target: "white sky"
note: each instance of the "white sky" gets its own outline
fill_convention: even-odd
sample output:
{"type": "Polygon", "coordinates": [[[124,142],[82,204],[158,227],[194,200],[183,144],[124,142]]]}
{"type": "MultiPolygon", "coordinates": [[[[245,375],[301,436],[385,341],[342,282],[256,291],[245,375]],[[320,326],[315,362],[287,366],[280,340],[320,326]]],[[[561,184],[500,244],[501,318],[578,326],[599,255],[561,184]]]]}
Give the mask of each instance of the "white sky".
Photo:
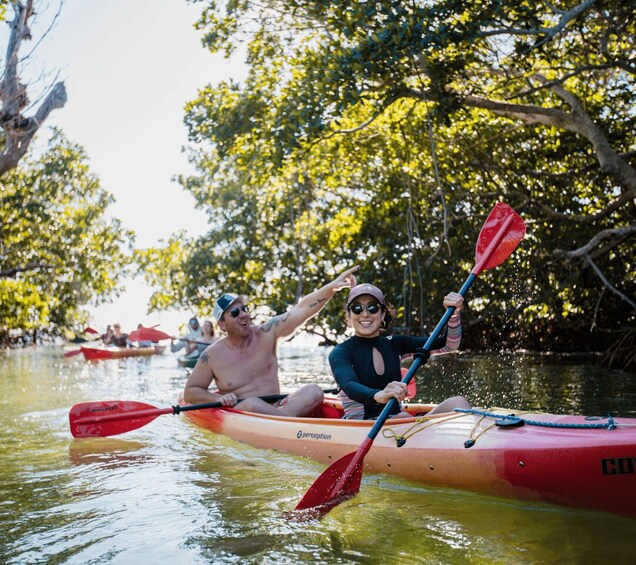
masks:
{"type": "MultiPolygon", "coordinates": [[[[229,63],[220,56],[210,54],[201,45],[198,32],[192,28],[202,7],[182,0],[66,0],[56,26],[41,43],[31,60],[29,72],[36,76],[45,70],[51,83],[57,70],[66,86],[68,101],[63,109],[55,110],[44,125],[61,127],[69,139],[83,146],[89,156],[91,170],[101,178],[102,186],[116,197],[116,202],[109,210],[128,228],[137,232],[137,247],[153,246],[180,229],[186,229],[191,236],[207,231],[204,213],[194,209],[194,199],[172,180],[173,175],[190,171],[186,156],[181,150],[186,141],[186,129],[182,122],[184,104],[195,97],[199,88],[231,77],[241,79],[245,70],[241,62],[229,63]]],[[[190,311],[146,315],[146,304],[151,292],[141,281],[128,281],[126,294],[112,304],[93,310],[93,325],[102,330],[108,323],[121,322],[125,331],[133,330],[139,322],[148,325],[160,323],[164,331],[175,334],[190,315],[190,311]]],[[[38,18],[31,28],[34,41],[25,44],[20,53],[25,56],[48,26],[58,6],[58,0],[44,0],[37,10],[38,18]]],[[[7,24],[0,33],[0,46],[6,48],[7,24]]],[[[8,8],[7,19],[13,19],[13,10],[8,8]]],[[[29,89],[32,100],[38,93],[29,89]]]]}

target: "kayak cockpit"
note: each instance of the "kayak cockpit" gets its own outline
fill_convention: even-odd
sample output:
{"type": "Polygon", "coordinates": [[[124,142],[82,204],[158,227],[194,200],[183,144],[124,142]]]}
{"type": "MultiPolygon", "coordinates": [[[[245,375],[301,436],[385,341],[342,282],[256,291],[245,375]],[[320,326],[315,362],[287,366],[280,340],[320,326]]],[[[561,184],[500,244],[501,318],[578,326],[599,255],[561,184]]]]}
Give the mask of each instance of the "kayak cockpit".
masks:
{"type": "MultiPolygon", "coordinates": [[[[311,418],[334,419],[343,419],[344,411],[342,403],[340,399],[327,397],[319,408],[310,416],[311,418]]],[[[414,416],[412,417],[419,417],[424,416],[430,412],[437,404],[419,404],[403,403],[402,406],[404,411],[408,412],[414,416]]],[[[355,420],[346,420],[350,422],[355,420]]]]}

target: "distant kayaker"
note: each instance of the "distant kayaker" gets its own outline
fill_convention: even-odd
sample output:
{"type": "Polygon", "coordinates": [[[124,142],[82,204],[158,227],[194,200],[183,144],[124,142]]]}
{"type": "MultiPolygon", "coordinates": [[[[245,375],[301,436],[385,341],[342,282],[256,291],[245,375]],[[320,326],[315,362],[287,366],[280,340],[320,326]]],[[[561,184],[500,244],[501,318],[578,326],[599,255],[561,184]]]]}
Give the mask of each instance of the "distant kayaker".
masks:
{"type": "Polygon", "coordinates": [[[113,345],[119,347],[127,347],[128,343],[128,334],[121,332],[121,325],[118,323],[113,324],[113,325],[113,330],[111,335],[106,337],[104,341],[105,345],[113,345]]]}
{"type": "Polygon", "coordinates": [[[273,317],[263,324],[253,325],[247,304],[248,297],[232,294],[223,294],[216,302],[213,313],[219,328],[227,334],[203,352],[185,385],[184,398],[187,403],[221,402],[225,406],[239,405],[242,410],[275,415],[292,416],[310,416],[322,403],[324,395],[322,389],[314,384],[305,385],[293,392],[276,404],[270,404],[257,397],[279,394],[280,390],[278,371],[277,342],[290,336],[303,326],[306,321],[317,315],[339,290],[355,286],[356,280],[354,273],[359,267],[355,266],[340,274],[336,279],[303,298],[287,312],[273,317]],[[218,392],[207,390],[213,383],[218,392]]]}
{"type": "MultiPolygon", "coordinates": [[[[401,356],[415,352],[426,343],[428,337],[402,336],[382,336],[392,321],[395,310],[385,299],[383,292],[376,286],[366,283],[355,286],[349,293],[345,307],[346,324],[353,328],[355,335],[335,347],[329,355],[329,361],[335,380],[341,388],[341,397],[345,411],[345,419],[376,419],[392,397],[398,401],[389,417],[413,417],[407,412],[403,412],[399,403],[405,399],[408,386],[401,382],[401,356]]],[[[437,353],[457,351],[461,338],[461,309],[463,305],[463,297],[457,293],[450,293],[444,299],[444,308],[454,306],[456,310],[448,323],[448,333],[437,339],[433,346],[437,353]]],[[[445,400],[429,413],[451,411],[456,408],[469,408],[470,404],[464,397],[458,396],[445,400]]]]}
{"type": "MultiPolygon", "coordinates": [[[[144,348],[151,347],[155,344],[150,340],[141,340],[137,339],[137,346],[141,348],[144,348]]],[[[140,322],[137,327],[137,333],[141,331],[143,327],[143,326],[140,322]]],[[[131,343],[130,338],[132,337],[132,333],[131,335],[129,335],[129,345],[133,346],[132,345],[132,341],[131,343]]]]}
{"type": "Polygon", "coordinates": [[[101,336],[102,342],[106,345],[111,342],[110,341],[112,337],[113,333],[113,331],[111,325],[109,324],[106,329],[105,333],[101,336]]]}
{"type": "Polygon", "coordinates": [[[170,348],[173,353],[177,352],[185,347],[186,351],[186,357],[198,357],[200,352],[198,349],[197,344],[192,342],[199,341],[202,336],[202,329],[197,318],[194,316],[189,319],[188,325],[189,333],[175,341],[173,339],[171,342],[170,348]]]}
{"type": "Polygon", "coordinates": [[[205,320],[202,326],[202,334],[197,343],[195,344],[200,355],[208,346],[214,343],[220,339],[220,336],[216,336],[213,323],[209,320],[205,320]]]}

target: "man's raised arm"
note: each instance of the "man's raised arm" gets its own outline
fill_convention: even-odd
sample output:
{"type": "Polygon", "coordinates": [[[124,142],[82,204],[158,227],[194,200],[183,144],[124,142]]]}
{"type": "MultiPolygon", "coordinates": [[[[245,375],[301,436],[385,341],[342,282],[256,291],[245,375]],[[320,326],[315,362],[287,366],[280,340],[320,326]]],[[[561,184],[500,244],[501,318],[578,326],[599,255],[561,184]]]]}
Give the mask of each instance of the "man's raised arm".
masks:
{"type": "Polygon", "coordinates": [[[356,265],[340,274],[337,278],[317,290],[302,298],[290,311],[272,318],[262,326],[263,331],[273,331],[277,339],[290,336],[302,326],[305,322],[313,317],[320,312],[332,297],[340,290],[345,288],[350,289],[358,283],[354,274],[352,274],[360,268],[356,265]]]}

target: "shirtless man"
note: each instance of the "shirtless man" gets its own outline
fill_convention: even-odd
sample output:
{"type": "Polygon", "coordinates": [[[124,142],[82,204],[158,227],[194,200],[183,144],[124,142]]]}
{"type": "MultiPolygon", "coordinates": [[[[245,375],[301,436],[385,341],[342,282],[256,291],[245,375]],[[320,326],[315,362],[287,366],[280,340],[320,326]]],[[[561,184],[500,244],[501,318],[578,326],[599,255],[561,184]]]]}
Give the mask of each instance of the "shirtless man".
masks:
{"type": "Polygon", "coordinates": [[[287,396],[283,401],[272,405],[257,397],[281,393],[278,372],[277,345],[279,340],[289,337],[308,320],[318,314],[338,290],[351,288],[356,285],[356,266],[344,272],[333,281],[303,298],[287,312],[276,316],[258,326],[253,324],[246,304],[247,297],[224,293],[217,301],[213,313],[220,327],[227,335],[205,349],[185,384],[184,399],[189,403],[221,402],[222,405],[231,407],[240,402],[240,408],[247,411],[284,416],[308,416],[322,403],[324,394],[318,385],[305,385],[287,396]],[[219,392],[215,393],[208,390],[213,381],[219,392]]]}

